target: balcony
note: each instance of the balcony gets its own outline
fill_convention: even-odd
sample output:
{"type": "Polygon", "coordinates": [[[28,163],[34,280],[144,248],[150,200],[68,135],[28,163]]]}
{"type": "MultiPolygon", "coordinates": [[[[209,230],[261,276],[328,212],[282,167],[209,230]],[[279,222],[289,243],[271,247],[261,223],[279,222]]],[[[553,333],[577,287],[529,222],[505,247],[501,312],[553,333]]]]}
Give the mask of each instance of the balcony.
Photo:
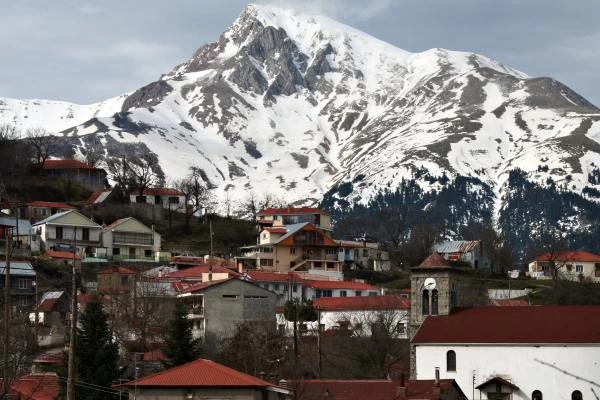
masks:
{"type": "Polygon", "coordinates": [[[188,312],[187,317],[188,319],[192,319],[203,318],[204,316],[204,307],[202,306],[195,306],[197,307],[192,307],[188,308],[188,312]]]}

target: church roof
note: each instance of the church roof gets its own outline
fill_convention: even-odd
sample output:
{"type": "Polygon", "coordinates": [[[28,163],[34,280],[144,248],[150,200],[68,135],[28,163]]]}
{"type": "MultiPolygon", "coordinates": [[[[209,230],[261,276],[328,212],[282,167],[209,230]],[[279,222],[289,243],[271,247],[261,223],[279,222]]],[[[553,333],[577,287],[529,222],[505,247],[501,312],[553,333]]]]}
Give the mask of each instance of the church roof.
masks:
{"type": "Polygon", "coordinates": [[[515,343],[524,344],[542,344],[589,343],[600,344],[600,306],[557,306],[505,307],[484,306],[471,308],[460,308],[445,316],[430,316],[426,318],[413,339],[413,344],[511,344],[515,343]],[[573,327],[570,329],[560,329],[556,327],[573,327]]]}
{"type": "Polygon", "coordinates": [[[444,269],[451,268],[450,264],[444,257],[437,253],[434,253],[429,256],[416,268],[419,269],[444,269]]]}

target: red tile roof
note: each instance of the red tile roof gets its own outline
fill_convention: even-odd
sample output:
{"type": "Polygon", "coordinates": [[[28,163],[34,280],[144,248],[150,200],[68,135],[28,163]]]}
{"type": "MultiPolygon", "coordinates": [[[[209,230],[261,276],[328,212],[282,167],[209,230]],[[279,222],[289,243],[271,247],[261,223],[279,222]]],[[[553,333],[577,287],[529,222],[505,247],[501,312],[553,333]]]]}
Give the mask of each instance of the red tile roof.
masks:
{"type": "Polygon", "coordinates": [[[203,290],[209,287],[226,282],[233,278],[228,278],[226,279],[209,281],[205,282],[201,282],[194,284],[189,285],[185,285],[185,283],[180,283],[180,286],[175,285],[174,286],[175,289],[183,293],[191,293],[203,290]],[[178,290],[179,286],[182,290],[178,290]]]}
{"type": "Polygon", "coordinates": [[[347,311],[352,310],[406,310],[410,309],[410,300],[399,297],[401,296],[388,295],[386,296],[369,296],[347,297],[323,297],[312,300],[314,307],[324,310],[343,310],[347,311]]]}
{"type": "Polygon", "coordinates": [[[200,359],[126,383],[122,386],[135,387],[216,387],[225,388],[229,387],[246,388],[262,388],[275,387],[271,383],[243,373],[206,359],[200,359]]]}
{"type": "Polygon", "coordinates": [[[303,207],[299,208],[291,207],[286,208],[267,208],[262,210],[257,214],[258,216],[271,215],[287,215],[308,214],[324,214],[328,215],[328,213],[324,211],[317,208],[303,207]]]}
{"type": "Polygon", "coordinates": [[[134,274],[138,273],[134,270],[121,266],[112,266],[114,267],[109,267],[98,272],[96,273],[99,274],[110,274],[114,273],[125,274],[134,274]]]}
{"type": "MultiPolygon", "coordinates": [[[[12,382],[10,386],[10,392],[17,395],[19,399],[38,400],[54,400],[59,398],[60,390],[59,377],[54,373],[45,373],[41,374],[32,374],[24,376],[12,382]]],[[[3,380],[0,378],[0,386],[3,380]]]]}
{"type": "Polygon", "coordinates": [[[227,273],[233,276],[240,276],[240,273],[224,267],[216,265],[198,265],[196,266],[182,269],[162,275],[161,279],[188,279],[195,278],[200,279],[202,278],[202,274],[210,272],[212,268],[212,273],[227,273]]]}
{"type": "Polygon", "coordinates": [[[434,253],[426,258],[417,268],[422,269],[444,269],[451,268],[450,264],[444,257],[437,253],[434,253]]]}
{"type": "Polygon", "coordinates": [[[441,379],[439,388],[436,387],[433,380],[410,380],[404,385],[402,381],[398,380],[342,380],[325,379],[321,380],[307,380],[301,381],[294,385],[297,393],[302,393],[302,398],[313,400],[321,399],[348,400],[409,400],[413,399],[428,400],[439,400],[441,397],[439,392],[443,393],[453,386],[461,393],[460,389],[453,379],[441,379]],[[405,395],[400,394],[399,389],[405,387],[405,395]]]}
{"type": "Polygon", "coordinates": [[[40,312],[48,312],[52,311],[52,310],[57,303],[59,299],[57,298],[51,298],[49,299],[44,299],[39,305],[37,311],[40,312]]]}
{"type": "MultiPolygon", "coordinates": [[[[172,188],[148,188],[143,191],[143,195],[152,196],[150,195],[169,196],[183,196],[184,194],[180,191],[176,189],[172,188]]],[[[137,192],[132,192],[131,194],[135,195],[139,195],[139,191],[137,192]]]]}
{"type": "Polygon", "coordinates": [[[408,400],[415,399],[420,399],[437,400],[445,398],[447,397],[441,395],[452,387],[454,387],[462,397],[460,398],[467,398],[454,379],[440,379],[439,384],[439,388],[435,386],[435,380],[409,380],[406,386],[407,390],[408,400]]]}
{"type": "Polygon", "coordinates": [[[294,282],[301,282],[304,280],[296,274],[292,273],[275,272],[261,271],[249,271],[246,273],[252,281],[261,282],[289,282],[290,278],[294,282]]]}
{"type": "Polygon", "coordinates": [[[381,289],[372,285],[360,282],[350,281],[336,281],[314,280],[305,280],[305,286],[316,289],[338,289],[361,290],[369,290],[378,291],[381,289]]]}
{"type": "Polygon", "coordinates": [[[75,259],[77,262],[77,260],[81,260],[81,256],[79,254],[67,251],[59,251],[49,250],[45,252],[45,256],[52,258],[59,259],[71,260],[75,259]]]}
{"type": "Polygon", "coordinates": [[[296,393],[301,393],[303,398],[314,400],[321,399],[350,400],[406,400],[397,396],[398,388],[403,386],[401,381],[389,380],[342,380],[324,379],[322,380],[306,380],[298,382],[296,389],[296,393]]]}
{"type": "Polygon", "coordinates": [[[288,232],[286,228],[265,228],[265,230],[271,233],[280,234],[284,234],[288,232]]]}
{"type": "Polygon", "coordinates": [[[600,306],[543,306],[521,307],[500,307],[488,306],[458,309],[448,316],[428,316],[413,339],[414,343],[521,343],[534,344],[557,343],[600,343],[600,306]]]}
{"type": "Polygon", "coordinates": [[[154,350],[143,353],[142,360],[143,361],[148,361],[146,362],[155,361],[163,361],[168,360],[168,359],[163,352],[159,349],[154,350]]]}
{"type": "Polygon", "coordinates": [[[46,160],[44,163],[42,168],[45,170],[62,169],[79,169],[96,170],[99,168],[95,168],[83,162],[76,160],[70,160],[56,159],[54,160],[46,160]]]}
{"type": "Polygon", "coordinates": [[[44,207],[54,209],[75,209],[76,207],[70,205],[62,202],[58,202],[38,201],[35,201],[27,203],[27,206],[34,207],[44,207]]]}
{"type": "MultiPolygon", "coordinates": [[[[103,190],[100,190],[93,192],[91,196],[87,199],[86,203],[89,205],[94,204],[104,193],[108,193],[112,192],[113,189],[107,189],[103,190]]],[[[102,199],[100,202],[103,201],[102,199]]]]}
{"type": "Polygon", "coordinates": [[[63,353],[54,353],[52,354],[43,354],[33,360],[34,365],[35,364],[49,364],[54,365],[59,364],[62,362],[63,358],[63,353]]]}
{"type": "Polygon", "coordinates": [[[586,251],[566,251],[554,254],[546,253],[536,257],[535,261],[541,261],[539,262],[550,261],[558,261],[562,262],[566,261],[581,262],[600,262],[600,256],[586,251]]]}

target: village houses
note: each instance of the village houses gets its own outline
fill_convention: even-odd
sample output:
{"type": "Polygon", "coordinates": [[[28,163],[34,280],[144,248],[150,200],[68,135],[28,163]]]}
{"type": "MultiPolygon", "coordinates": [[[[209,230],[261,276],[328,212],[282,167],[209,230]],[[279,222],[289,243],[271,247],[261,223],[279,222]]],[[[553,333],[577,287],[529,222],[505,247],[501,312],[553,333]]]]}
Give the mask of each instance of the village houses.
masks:
{"type": "Polygon", "coordinates": [[[528,264],[528,276],[538,279],[552,279],[552,269],[558,270],[558,274],[562,279],[577,280],[589,279],[593,281],[600,282],[600,256],[586,251],[561,251],[553,253],[544,253],[537,257],[528,264]]]}

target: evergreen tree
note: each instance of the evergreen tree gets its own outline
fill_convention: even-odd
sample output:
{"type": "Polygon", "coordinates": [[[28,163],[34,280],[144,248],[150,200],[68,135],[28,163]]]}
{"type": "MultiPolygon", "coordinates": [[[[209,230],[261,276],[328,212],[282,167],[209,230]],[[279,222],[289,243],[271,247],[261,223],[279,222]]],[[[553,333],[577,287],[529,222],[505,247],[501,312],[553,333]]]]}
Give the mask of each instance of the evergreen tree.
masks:
{"type": "Polygon", "coordinates": [[[178,301],[175,306],[175,312],[171,323],[167,340],[167,348],[164,354],[168,357],[170,366],[177,366],[194,360],[198,358],[200,354],[200,349],[198,340],[193,339],[192,330],[192,321],[187,318],[187,313],[185,305],[178,301]]]}
{"type": "MultiPolygon", "coordinates": [[[[108,388],[113,384],[118,377],[117,363],[118,359],[118,345],[113,342],[111,333],[108,327],[106,316],[99,301],[96,297],[88,305],[80,317],[81,328],[77,330],[76,347],[76,364],[78,381],[108,388]]],[[[86,399],[105,399],[111,396],[105,392],[85,388],[82,386],[77,386],[77,398],[86,399]]]]}

